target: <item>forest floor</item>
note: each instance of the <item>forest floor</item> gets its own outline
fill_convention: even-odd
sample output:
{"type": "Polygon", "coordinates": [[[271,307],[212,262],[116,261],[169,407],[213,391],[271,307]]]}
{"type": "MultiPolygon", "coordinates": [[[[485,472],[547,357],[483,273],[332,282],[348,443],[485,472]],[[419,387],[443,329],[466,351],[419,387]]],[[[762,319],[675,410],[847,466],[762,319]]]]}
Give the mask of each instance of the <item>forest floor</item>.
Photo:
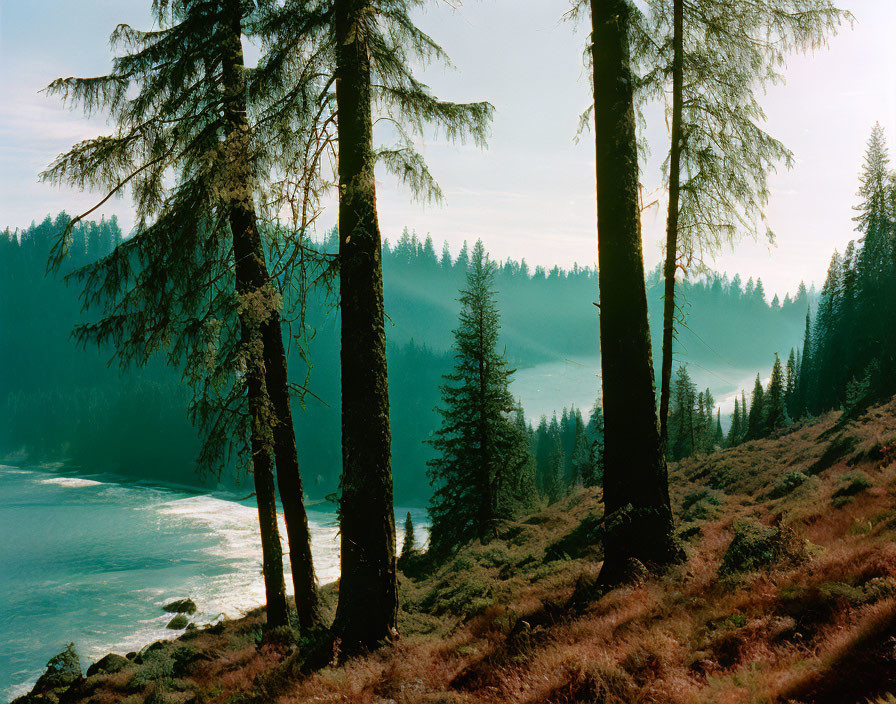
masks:
{"type": "MultiPolygon", "coordinates": [[[[688,557],[662,577],[642,580],[602,595],[591,585],[600,567],[600,491],[585,489],[520,522],[506,524],[492,542],[471,544],[438,569],[400,577],[400,639],[379,651],[305,676],[300,673],[306,643],[262,636],[263,612],[186,633],[178,639],[150,645],[128,663],[118,659],[114,674],[94,674],[63,689],[28,696],[31,701],[102,704],[248,704],[252,702],[341,702],[387,704],[634,702],[681,703],[799,702],[805,704],[896,701],[896,604],[896,399],[851,421],[834,412],[812,422],[794,425],[777,436],[672,465],[670,473],[677,528],[688,557]]],[[[329,609],[335,600],[335,585],[324,589],[329,609]]]]}

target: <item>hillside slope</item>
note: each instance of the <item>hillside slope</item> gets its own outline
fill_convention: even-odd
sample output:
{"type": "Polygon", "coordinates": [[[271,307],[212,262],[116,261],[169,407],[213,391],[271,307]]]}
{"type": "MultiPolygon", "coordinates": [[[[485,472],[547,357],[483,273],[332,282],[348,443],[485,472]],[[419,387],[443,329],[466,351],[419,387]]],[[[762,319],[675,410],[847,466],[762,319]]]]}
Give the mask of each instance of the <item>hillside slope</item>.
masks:
{"type": "MultiPolygon", "coordinates": [[[[96,674],[67,688],[32,697],[39,701],[111,703],[362,702],[397,704],[491,702],[621,702],[694,703],[785,702],[847,704],[885,699],[896,685],[896,399],[850,422],[835,412],[772,437],[671,467],[673,498],[687,559],[659,580],[639,580],[602,596],[592,584],[600,563],[599,490],[581,491],[527,519],[502,526],[500,539],[469,546],[435,571],[428,570],[422,559],[406,564],[401,589],[400,641],[373,654],[307,676],[299,674],[307,647],[260,637],[263,615],[257,611],[243,619],[189,631],[178,640],[155,644],[114,674],[96,674]]],[[[332,606],[335,587],[325,590],[332,606]]]]}

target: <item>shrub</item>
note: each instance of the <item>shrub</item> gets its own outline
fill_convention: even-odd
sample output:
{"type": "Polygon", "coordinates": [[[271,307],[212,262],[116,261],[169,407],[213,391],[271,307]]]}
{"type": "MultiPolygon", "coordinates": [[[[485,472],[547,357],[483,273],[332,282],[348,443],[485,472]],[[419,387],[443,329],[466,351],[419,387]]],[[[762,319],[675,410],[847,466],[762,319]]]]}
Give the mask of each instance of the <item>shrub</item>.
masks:
{"type": "Polygon", "coordinates": [[[873,485],[869,477],[863,473],[858,473],[854,475],[845,475],[843,478],[843,484],[832,496],[834,504],[838,506],[845,504],[855,496],[867,490],[873,485]]]}
{"type": "Polygon", "coordinates": [[[808,476],[802,472],[795,471],[788,474],[777,482],[772,489],[769,495],[770,498],[775,499],[780,498],[789,494],[808,480],[808,476]]]}
{"type": "Polygon", "coordinates": [[[681,517],[685,522],[696,520],[706,520],[715,516],[717,512],[714,509],[722,504],[722,499],[717,492],[709,489],[702,489],[690,493],[685,496],[682,502],[681,511],[681,517]]]}
{"type": "Polygon", "coordinates": [[[767,527],[752,521],[739,521],[734,524],[734,536],[725,553],[719,572],[722,576],[743,572],[749,572],[784,562],[796,563],[805,560],[805,547],[791,529],[783,528],[767,527]]]}
{"type": "Polygon", "coordinates": [[[156,683],[165,686],[169,686],[174,676],[174,660],[170,651],[166,649],[154,649],[144,655],[139,668],[130,683],[131,689],[143,688],[147,685],[156,683]]]}
{"type": "Polygon", "coordinates": [[[489,578],[474,571],[455,575],[437,582],[427,594],[422,599],[421,605],[425,610],[435,614],[451,613],[460,616],[471,616],[481,612],[493,603],[493,589],[489,578]]]}

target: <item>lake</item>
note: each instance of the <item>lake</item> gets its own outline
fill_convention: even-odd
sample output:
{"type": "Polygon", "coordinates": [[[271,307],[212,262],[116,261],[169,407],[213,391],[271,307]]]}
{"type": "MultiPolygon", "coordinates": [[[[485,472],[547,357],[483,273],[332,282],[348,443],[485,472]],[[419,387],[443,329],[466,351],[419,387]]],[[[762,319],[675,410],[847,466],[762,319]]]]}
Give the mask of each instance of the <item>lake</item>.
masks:
{"type": "MultiPolygon", "coordinates": [[[[203,494],[138,482],[126,483],[107,476],[72,476],[0,465],[0,658],[0,702],[26,692],[41,673],[48,659],[74,641],[85,669],[94,660],[111,651],[123,654],[157,639],[177,635],[164,627],[171,618],[160,606],[175,598],[192,597],[201,611],[194,617],[201,625],[225,616],[236,616],[264,603],[256,507],[249,501],[225,494],[203,494]]],[[[314,509],[308,511],[315,567],[321,584],[333,581],[339,577],[339,548],[335,511],[314,509]]],[[[426,537],[426,513],[412,508],[418,540],[426,537]]],[[[408,508],[396,509],[399,534],[408,508]]]]}

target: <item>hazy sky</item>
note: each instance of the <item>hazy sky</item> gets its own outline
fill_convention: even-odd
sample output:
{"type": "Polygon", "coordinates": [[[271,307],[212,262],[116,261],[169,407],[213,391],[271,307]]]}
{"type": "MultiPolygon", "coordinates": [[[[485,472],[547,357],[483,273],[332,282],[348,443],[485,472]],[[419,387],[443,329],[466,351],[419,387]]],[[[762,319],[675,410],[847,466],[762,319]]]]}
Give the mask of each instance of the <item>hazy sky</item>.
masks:
{"type": "MultiPolygon", "coordinates": [[[[443,207],[418,205],[385,172],[379,176],[379,212],[384,235],[394,240],[405,226],[449,243],[455,253],[463,241],[481,237],[494,257],[525,257],[529,263],[549,266],[594,263],[596,256],[593,149],[590,133],[575,143],[578,117],[591,101],[582,59],[586,31],[561,20],[569,0],[467,0],[458,12],[438,3],[420,17],[422,27],[440,41],[453,59],[454,70],[429,69],[425,77],[440,97],[457,101],[490,100],[497,110],[488,150],[429,141],[423,150],[447,197],[443,207]]],[[[828,49],[790,60],[786,85],[774,87],[764,99],[769,129],[795,152],[795,168],[773,175],[769,217],[778,245],[743,244],[717,261],[719,270],[762,277],[769,293],[793,291],[801,279],[820,283],[834,248],[841,248],[854,236],[852,220],[857,174],[870,128],[878,120],[896,140],[896,0],[841,0],[858,20],[853,28],[844,28],[828,49]]],[[[37,173],[77,140],[103,132],[103,120],[87,121],[38,91],[57,76],[99,74],[109,68],[108,35],[119,21],[148,27],[147,0],[0,0],[0,226],[22,227],[64,208],[72,214],[94,203],[95,196],[38,184],[37,173]]],[[[647,191],[657,190],[668,136],[661,111],[652,112],[648,131],[653,153],[641,176],[647,191]]],[[[644,245],[648,268],[659,262],[665,215],[659,206],[645,215],[644,245]]],[[[133,222],[127,200],[117,200],[102,212],[116,213],[127,228],[133,222]]],[[[333,208],[323,217],[327,226],[336,220],[333,208]]]]}

